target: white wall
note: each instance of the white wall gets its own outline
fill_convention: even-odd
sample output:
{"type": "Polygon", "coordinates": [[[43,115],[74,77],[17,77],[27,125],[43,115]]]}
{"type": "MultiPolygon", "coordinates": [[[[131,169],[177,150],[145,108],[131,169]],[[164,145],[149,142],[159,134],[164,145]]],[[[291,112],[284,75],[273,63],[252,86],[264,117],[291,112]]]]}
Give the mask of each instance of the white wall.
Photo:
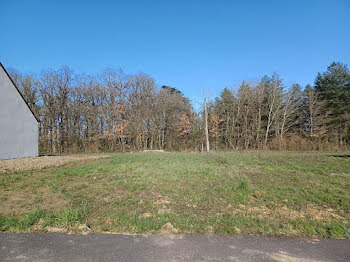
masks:
{"type": "Polygon", "coordinates": [[[0,159],[6,159],[38,156],[38,123],[28,107],[1,66],[0,67],[0,159]]]}

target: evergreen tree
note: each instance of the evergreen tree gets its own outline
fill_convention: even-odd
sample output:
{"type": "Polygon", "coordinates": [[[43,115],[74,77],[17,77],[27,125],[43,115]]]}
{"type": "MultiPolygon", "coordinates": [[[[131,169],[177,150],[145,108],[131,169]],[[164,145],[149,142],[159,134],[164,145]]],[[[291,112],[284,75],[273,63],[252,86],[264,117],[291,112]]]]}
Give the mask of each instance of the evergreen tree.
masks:
{"type": "Polygon", "coordinates": [[[347,65],[337,62],[333,62],[324,73],[318,73],[315,82],[315,89],[319,94],[320,101],[324,101],[325,114],[328,114],[328,128],[335,136],[336,141],[340,146],[350,140],[350,127],[349,123],[350,117],[349,118],[350,110],[350,72],[347,65]]]}
{"type": "Polygon", "coordinates": [[[315,89],[320,93],[320,99],[326,101],[325,105],[326,109],[330,110],[334,118],[340,117],[343,113],[350,113],[350,74],[349,70],[345,64],[333,62],[327,69],[326,72],[318,73],[315,82],[315,89]]]}

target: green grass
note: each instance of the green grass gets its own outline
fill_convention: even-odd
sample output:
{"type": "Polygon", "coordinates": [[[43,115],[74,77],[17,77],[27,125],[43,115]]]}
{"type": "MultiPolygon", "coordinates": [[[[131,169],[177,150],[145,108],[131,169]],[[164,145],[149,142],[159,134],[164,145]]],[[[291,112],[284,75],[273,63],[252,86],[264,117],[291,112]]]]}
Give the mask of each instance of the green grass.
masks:
{"type": "Polygon", "coordinates": [[[350,220],[350,157],[336,157],[326,153],[262,152],[234,152],[230,153],[159,153],[145,154],[141,153],[115,154],[109,158],[89,163],[79,163],[53,169],[0,174],[0,231],[10,232],[37,231],[36,225],[41,218],[45,221],[43,228],[48,225],[70,228],[79,224],[88,224],[94,232],[157,233],[165,223],[170,222],[181,233],[204,233],[212,232],[231,235],[240,234],[302,236],[314,236],[332,238],[343,238],[349,236],[350,220]]]}

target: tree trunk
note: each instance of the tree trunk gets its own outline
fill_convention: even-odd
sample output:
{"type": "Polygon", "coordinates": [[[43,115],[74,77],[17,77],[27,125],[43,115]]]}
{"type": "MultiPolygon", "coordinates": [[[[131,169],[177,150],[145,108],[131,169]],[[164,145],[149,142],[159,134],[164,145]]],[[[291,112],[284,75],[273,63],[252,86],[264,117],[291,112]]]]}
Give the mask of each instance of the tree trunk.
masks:
{"type": "Polygon", "coordinates": [[[206,149],[208,153],[210,150],[209,140],[208,125],[208,115],[207,108],[206,99],[205,102],[205,126],[206,142],[206,149]]]}

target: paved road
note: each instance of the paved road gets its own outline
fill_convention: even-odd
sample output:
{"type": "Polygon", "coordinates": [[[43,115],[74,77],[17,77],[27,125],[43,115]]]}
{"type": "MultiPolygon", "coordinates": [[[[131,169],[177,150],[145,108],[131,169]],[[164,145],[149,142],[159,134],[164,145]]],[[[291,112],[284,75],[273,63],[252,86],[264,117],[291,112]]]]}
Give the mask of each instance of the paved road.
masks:
{"type": "Polygon", "coordinates": [[[95,234],[86,235],[50,234],[7,234],[0,234],[0,261],[248,261],[298,261],[302,262],[325,261],[350,261],[350,240],[302,239],[289,239],[257,237],[237,237],[194,235],[117,235],[95,234]]]}

